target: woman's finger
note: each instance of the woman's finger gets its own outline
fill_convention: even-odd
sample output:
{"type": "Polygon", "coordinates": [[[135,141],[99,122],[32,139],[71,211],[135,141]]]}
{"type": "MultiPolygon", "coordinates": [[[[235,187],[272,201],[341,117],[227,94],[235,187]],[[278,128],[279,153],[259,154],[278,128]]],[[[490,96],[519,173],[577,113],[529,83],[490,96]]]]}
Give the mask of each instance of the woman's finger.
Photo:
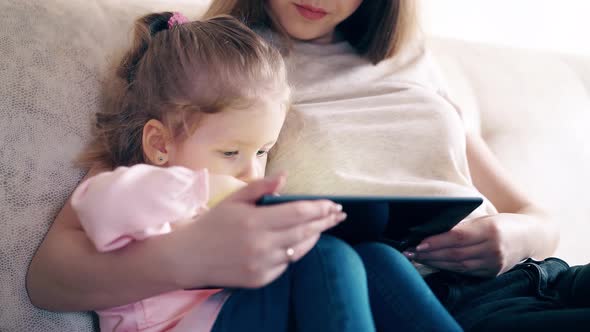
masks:
{"type": "Polygon", "coordinates": [[[241,281],[242,285],[239,287],[246,288],[259,288],[267,285],[279,277],[288,267],[288,263],[284,263],[280,264],[276,264],[264,269],[262,273],[257,272],[249,275],[248,272],[244,275],[249,276],[241,281]]]}
{"type": "Polygon", "coordinates": [[[271,269],[277,266],[292,263],[297,261],[307,254],[315,245],[320,237],[319,233],[306,238],[302,241],[285,246],[274,246],[265,257],[260,259],[258,262],[266,267],[266,269],[271,269]]]}
{"type": "MultiPolygon", "coordinates": [[[[296,244],[286,249],[293,248],[293,253],[291,256],[287,256],[287,260],[290,262],[295,262],[299,260],[309,252],[315,245],[320,238],[320,234],[316,234],[308,238],[303,241],[296,244]]],[[[285,253],[286,255],[286,250],[285,253]]]]}
{"type": "Polygon", "coordinates": [[[484,230],[477,226],[477,222],[473,221],[460,224],[451,230],[447,232],[429,237],[423,240],[416,248],[415,252],[426,252],[444,249],[458,248],[477,245],[487,241],[486,234],[484,230]]]}
{"type": "Polygon", "coordinates": [[[416,260],[418,263],[444,270],[454,271],[460,273],[466,273],[470,271],[477,271],[481,270],[485,263],[485,261],[478,259],[472,259],[474,260],[456,261],[434,260],[416,260]]]}
{"type": "Polygon", "coordinates": [[[273,241],[276,246],[283,247],[287,247],[297,245],[297,244],[317,235],[328,229],[333,227],[346,219],[346,214],[341,212],[337,214],[331,214],[326,217],[286,229],[277,230],[273,231],[275,240],[273,241]]]}
{"type": "Polygon", "coordinates": [[[335,215],[339,215],[342,210],[342,206],[328,200],[318,200],[316,201],[299,201],[258,208],[259,217],[264,219],[262,226],[269,229],[280,230],[297,227],[308,223],[335,215]]]}
{"type": "Polygon", "coordinates": [[[490,250],[487,241],[473,246],[450,248],[446,248],[437,250],[425,251],[408,251],[404,252],[405,256],[411,259],[418,260],[452,261],[458,261],[471,260],[485,257],[490,250]]]}
{"type": "Polygon", "coordinates": [[[250,183],[245,187],[230,196],[225,200],[228,201],[246,203],[252,204],[256,202],[264,195],[273,194],[281,190],[286,182],[286,174],[279,174],[274,176],[261,179],[250,183]]]}

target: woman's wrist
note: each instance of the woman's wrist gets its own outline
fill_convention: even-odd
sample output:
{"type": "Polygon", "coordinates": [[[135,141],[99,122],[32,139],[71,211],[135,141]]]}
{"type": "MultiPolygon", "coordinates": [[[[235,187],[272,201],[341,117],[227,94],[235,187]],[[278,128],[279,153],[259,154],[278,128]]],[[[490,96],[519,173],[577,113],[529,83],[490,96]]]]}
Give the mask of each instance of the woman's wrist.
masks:
{"type": "Polygon", "coordinates": [[[524,246],[522,247],[526,249],[526,258],[532,258],[540,260],[552,255],[556,249],[559,241],[559,229],[556,224],[552,219],[550,214],[545,211],[534,206],[529,206],[522,209],[517,213],[528,218],[526,227],[523,227],[524,246]]]}

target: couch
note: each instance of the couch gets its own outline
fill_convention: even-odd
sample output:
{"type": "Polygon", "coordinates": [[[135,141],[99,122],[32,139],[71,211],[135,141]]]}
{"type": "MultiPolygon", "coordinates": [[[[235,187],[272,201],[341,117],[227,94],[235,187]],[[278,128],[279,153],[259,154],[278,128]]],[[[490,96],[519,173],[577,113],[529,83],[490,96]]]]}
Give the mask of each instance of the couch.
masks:
{"type": "MultiPolygon", "coordinates": [[[[98,109],[98,93],[101,82],[107,79],[108,65],[122,47],[127,45],[132,18],[149,11],[178,9],[195,18],[205,7],[208,0],[44,0],[3,0],[0,7],[0,161],[0,331],[92,331],[95,323],[89,313],[52,313],[34,308],[29,302],[25,287],[25,273],[31,258],[54,217],[83,174],[72,166],[71,161],[88,140],[91,116],[98,109]]],[[[493,150],[523,188],[555,214],[562,230],[562,240],[557,254],[574,265],[590,261],[590,206],[586,193],[590,183],[590,58],[511,49],[443,39],[430,39],[428,43],[448,83],[450,94],[459,105],[470,128],[480,131],[493,150]]]]}

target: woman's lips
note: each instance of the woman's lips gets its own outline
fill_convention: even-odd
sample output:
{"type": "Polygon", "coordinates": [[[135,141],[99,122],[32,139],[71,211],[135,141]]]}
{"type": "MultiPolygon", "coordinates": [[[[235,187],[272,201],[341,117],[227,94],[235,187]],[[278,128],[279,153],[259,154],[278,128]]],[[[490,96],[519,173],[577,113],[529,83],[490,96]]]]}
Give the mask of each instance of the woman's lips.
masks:
{"type": "Polygon", "coordinates": [[[302,16],[307,19],[312,20],[317,20],[321,19],[327,15],[326,11],[320,8],[316,8],[311,6],[295,4],[296,7],[301,16],[302,16]]]}

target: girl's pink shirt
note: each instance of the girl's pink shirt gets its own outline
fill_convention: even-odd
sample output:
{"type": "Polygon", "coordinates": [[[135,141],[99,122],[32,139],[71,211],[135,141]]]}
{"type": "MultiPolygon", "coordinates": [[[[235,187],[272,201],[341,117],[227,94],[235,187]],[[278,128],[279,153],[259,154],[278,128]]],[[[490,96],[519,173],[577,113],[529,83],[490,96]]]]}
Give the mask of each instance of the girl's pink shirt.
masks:
{"type": "MultiPolygon", "coordinates": [[[[87,235],[100,253],[117,250],[135,241],[171,232],[174,224],[190,221],[198,222],[197,217],[208,209],[206,205],[209,199],[209,182],[207,170],[194,171],[181,167],[171,167],[165,168],[141,164],[130,167],[120,167],[112,171],[99,174],[84,181],[73,193],[71,203],[87,235]]],[[[210,331],[221,308],[229,293],[220,289],[176,291],[159,295],[133,303],[109,309],[98,311],[101,331],[176,331],[210,331]]]]}

